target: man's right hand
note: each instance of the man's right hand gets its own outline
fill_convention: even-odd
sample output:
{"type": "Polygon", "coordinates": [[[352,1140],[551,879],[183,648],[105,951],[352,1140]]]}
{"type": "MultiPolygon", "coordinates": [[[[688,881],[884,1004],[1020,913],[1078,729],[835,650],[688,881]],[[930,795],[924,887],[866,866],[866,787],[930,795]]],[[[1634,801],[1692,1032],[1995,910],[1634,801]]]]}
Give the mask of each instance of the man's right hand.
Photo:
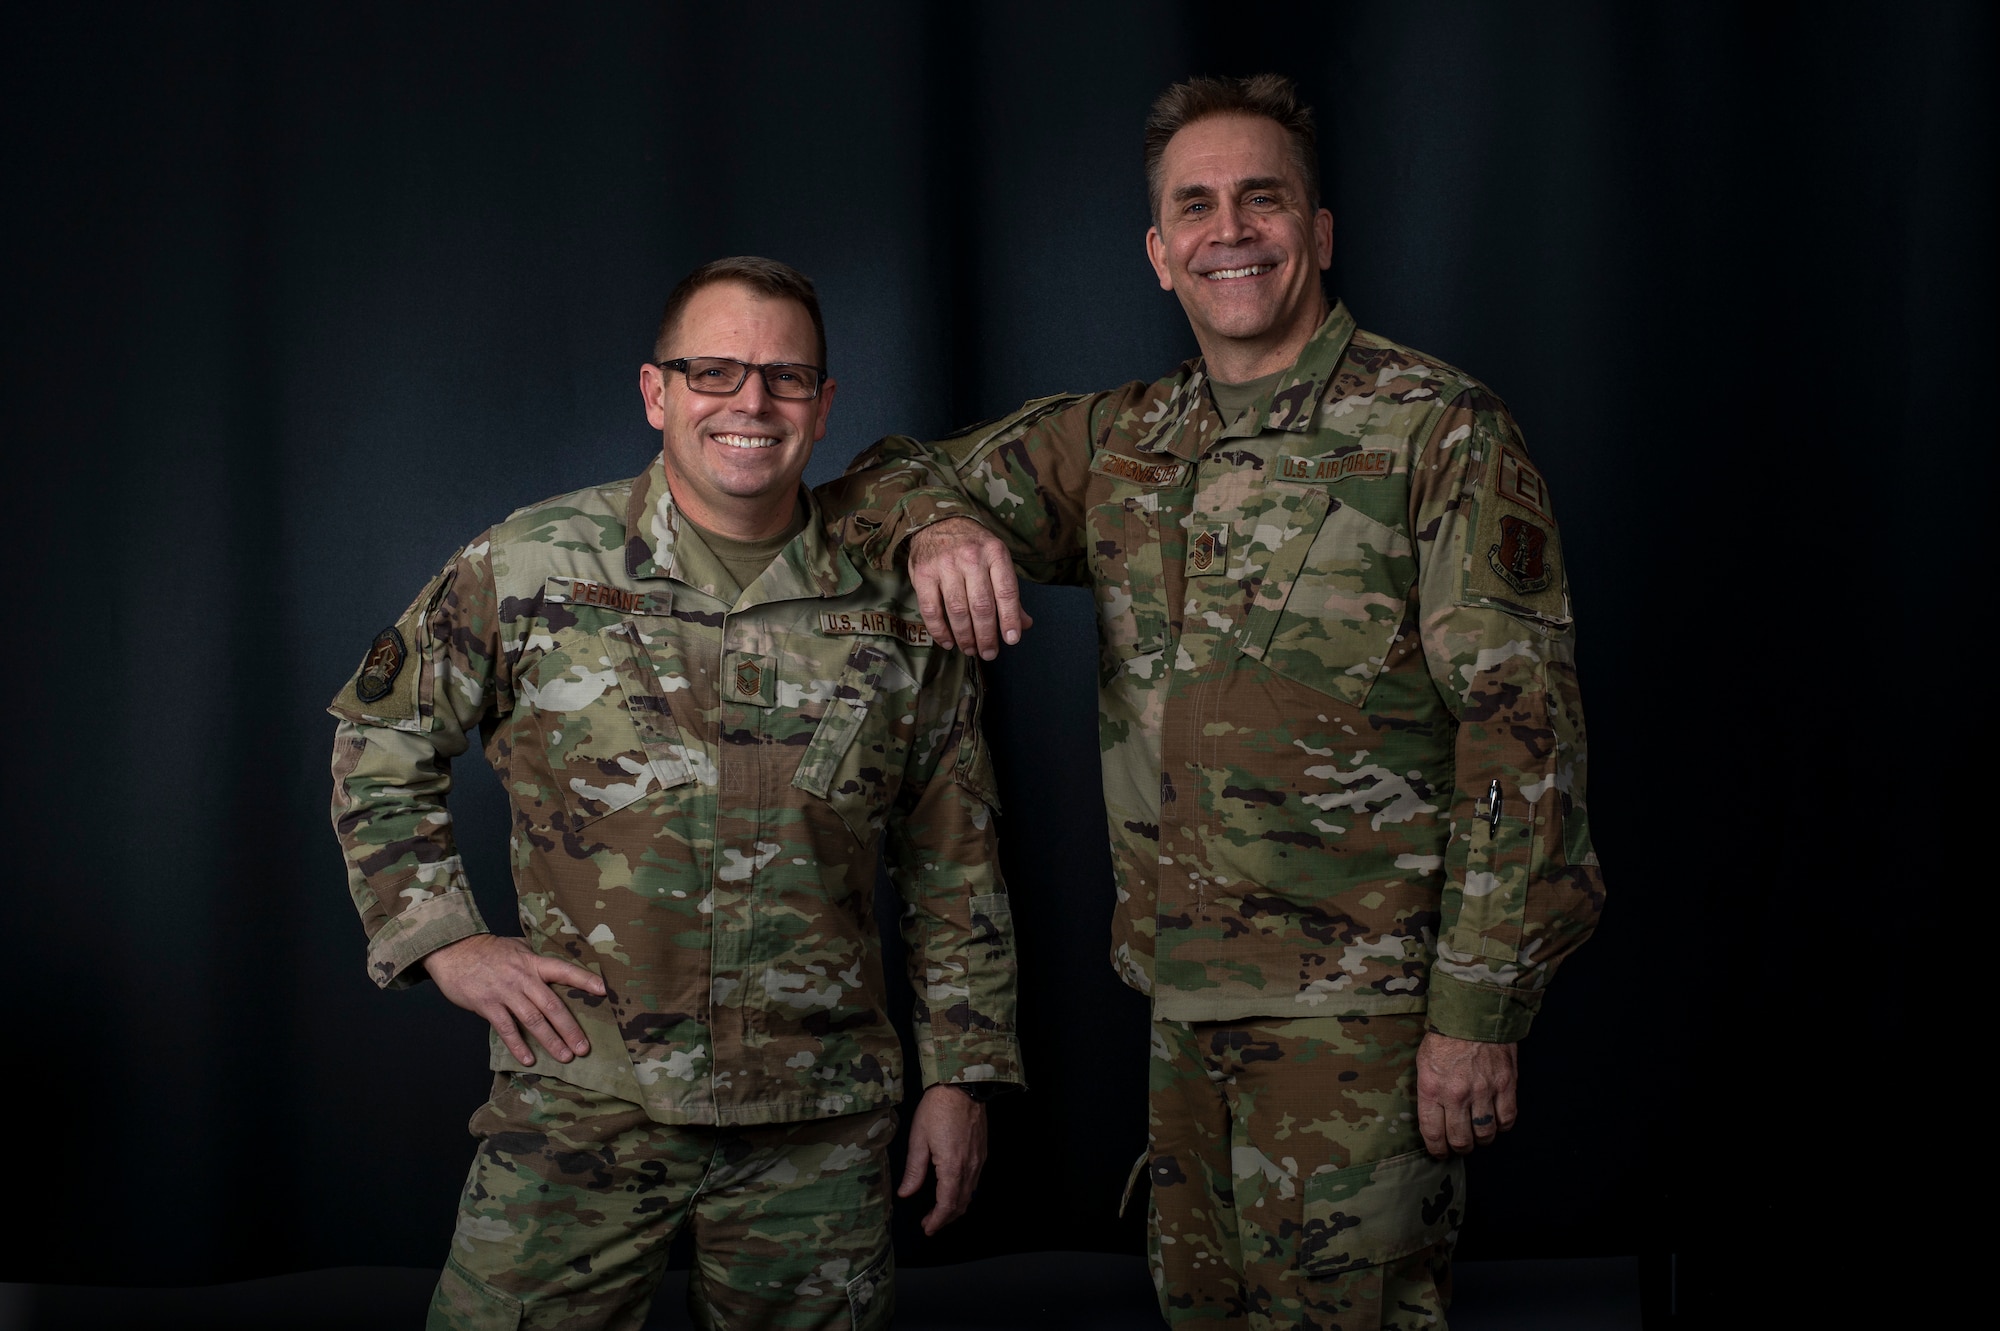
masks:
{"type": "Polygon", "coordinates": [[[974,652],[987,661],[996,658],[1001,641],[1014,645],[1033,621],[1021,607],[1017,578],[1004,543],[971,518],[949,518],[917,531],[908,541],[908,573],[930,634],[941,646],[974,652]]]}
{"type": "Polygon", "coordinates": [[[575,964],[537,954],[519,939],[478,933],[433,951],[421,962],[449,1001],[488,1020],[517,1061],[531,1067],[536,1058],[522,1029],[562,1064],[589,1053],[590,1045],[565,1004],[549,985],[559,983],[602,996],[607,992],[602,978],[575,964]]]}

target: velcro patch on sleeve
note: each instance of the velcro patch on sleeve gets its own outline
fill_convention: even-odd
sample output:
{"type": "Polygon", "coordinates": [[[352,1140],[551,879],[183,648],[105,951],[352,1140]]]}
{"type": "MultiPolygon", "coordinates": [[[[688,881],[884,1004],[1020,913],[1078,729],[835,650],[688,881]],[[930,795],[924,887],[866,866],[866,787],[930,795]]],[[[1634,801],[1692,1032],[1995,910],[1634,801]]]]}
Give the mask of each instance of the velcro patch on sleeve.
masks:
{"type": "Polygon", "coordinates": [[[1147,487],[1174,487],[1184,484],[1192,469],[1190,463],[1177,460],[1151,462],[1112,452],[1099,452],[1092,460],[1091,468],[1093,472],[1147,487]]]}
{"type": "Polygon", "coordinates": [[[1394,452],[1383,449],[1364,449],[1334,455],[1307,457],[1279,455],[1274,478],[1282,481],[1312,483],[1337,483],[1353,477],[1382,477],[1392,474],[1394,463],[1394,452]]]}
{"type": "Polygon", "coordinates": [[[392,626],[381,631],[373,641],[354,682],[357,697],[365,703],[376,703],[388,696],[407,662],[408,648],[403,636],[396,627],[392,626]]]}
{"type": "Polygon", "coordinates": [[[914,646],[929,646],[933,642],[929,631],[920,620],[910,620],[886,611],[872,611],[819,612],[820,631],[827,635],[868,635],[892,637],[914,646]]]}
{"type": "Polygon", "coordinates": [[[425,685],[429,669],[423,655],[429,645],[425,623],[449,587],[452,575],[449,569],[431,582],[396,623],[374,635],[356,672],[332,702],[331,712],[348,720],[410,731],[429,730],[425,685]]]}
{"type": "Polygon", "coordinates": [[[1465,585],[1468,600],[1492,602],[1502,609],[1554,623],[1567,623],[1569,615],[1560,541],[1545,480],[1520,452],[1504,444],[1498,446],[1476,498],[1474,531],[1466,554],[1465,585]]]}
{"type": "Polygon", "coordinates": [[[1520,505],[1547,522],[1552,522],[1552,506],[1549,501],[1546,483],[1539,472],[1522,456],[1504,445],[1498,450],[1496,490],[1500,497],[1520,505]]]}

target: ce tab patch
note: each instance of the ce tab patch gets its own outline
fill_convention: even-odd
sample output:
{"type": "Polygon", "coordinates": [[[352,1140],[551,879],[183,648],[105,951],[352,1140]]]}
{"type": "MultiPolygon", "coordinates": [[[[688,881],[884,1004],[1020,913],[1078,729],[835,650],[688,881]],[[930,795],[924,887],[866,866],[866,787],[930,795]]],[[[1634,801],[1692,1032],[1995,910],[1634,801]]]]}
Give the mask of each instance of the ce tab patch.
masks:
{"type": "Polygon", "coordinates": [[[1512,613],[1526,615],[1551,624],[1566,624],[1570,619],[1559,537],[1553,518],[1547,483],[1516,441],[1493,443],[1477,490],[1475,523],[1465,571],[1466,600],[1471,603],[1488,602],[1512,613]]]}

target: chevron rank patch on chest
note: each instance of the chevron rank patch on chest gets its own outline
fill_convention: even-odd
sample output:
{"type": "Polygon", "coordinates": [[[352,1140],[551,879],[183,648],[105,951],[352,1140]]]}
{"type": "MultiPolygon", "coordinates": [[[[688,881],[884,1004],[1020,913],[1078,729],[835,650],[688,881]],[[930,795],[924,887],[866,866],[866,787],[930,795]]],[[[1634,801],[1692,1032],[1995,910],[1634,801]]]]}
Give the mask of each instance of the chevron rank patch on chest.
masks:
{"type": "Polygon", "coordinates": [[[1227,522],[1194,517],[1189,523],[1185,565],[1186,576],[1202,576],[1222,573],[1225,565],[1230,528],[1227,522]]]}
{"type": "Polygon", "coordinates": [[[820,612],[819,619],[822,633],[829,635],[872,635],[893,637],[914,646],[929,646],[933,640],[923,622],[906,619],[885,611],[846,611],[842,612],[820,612]]]}

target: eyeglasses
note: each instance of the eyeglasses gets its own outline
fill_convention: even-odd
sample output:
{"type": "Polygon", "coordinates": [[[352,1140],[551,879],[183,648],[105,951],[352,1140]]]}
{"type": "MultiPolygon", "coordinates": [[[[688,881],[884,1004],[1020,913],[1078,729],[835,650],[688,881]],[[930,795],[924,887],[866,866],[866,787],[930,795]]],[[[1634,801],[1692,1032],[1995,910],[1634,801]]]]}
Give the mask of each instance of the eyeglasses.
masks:
{"type": "Polygon", "coordinates": [[[705,394],[727,396],[740,391],[752,369],[758,371],[768,392],[775,398],[795,400],[813,400],[819,395],[825,376],[824,368],[805,364],[784,362],[755,364],[724,357],[688,357],[655,362],[660,368],[682,371],[690,390],[705,394]]]}

